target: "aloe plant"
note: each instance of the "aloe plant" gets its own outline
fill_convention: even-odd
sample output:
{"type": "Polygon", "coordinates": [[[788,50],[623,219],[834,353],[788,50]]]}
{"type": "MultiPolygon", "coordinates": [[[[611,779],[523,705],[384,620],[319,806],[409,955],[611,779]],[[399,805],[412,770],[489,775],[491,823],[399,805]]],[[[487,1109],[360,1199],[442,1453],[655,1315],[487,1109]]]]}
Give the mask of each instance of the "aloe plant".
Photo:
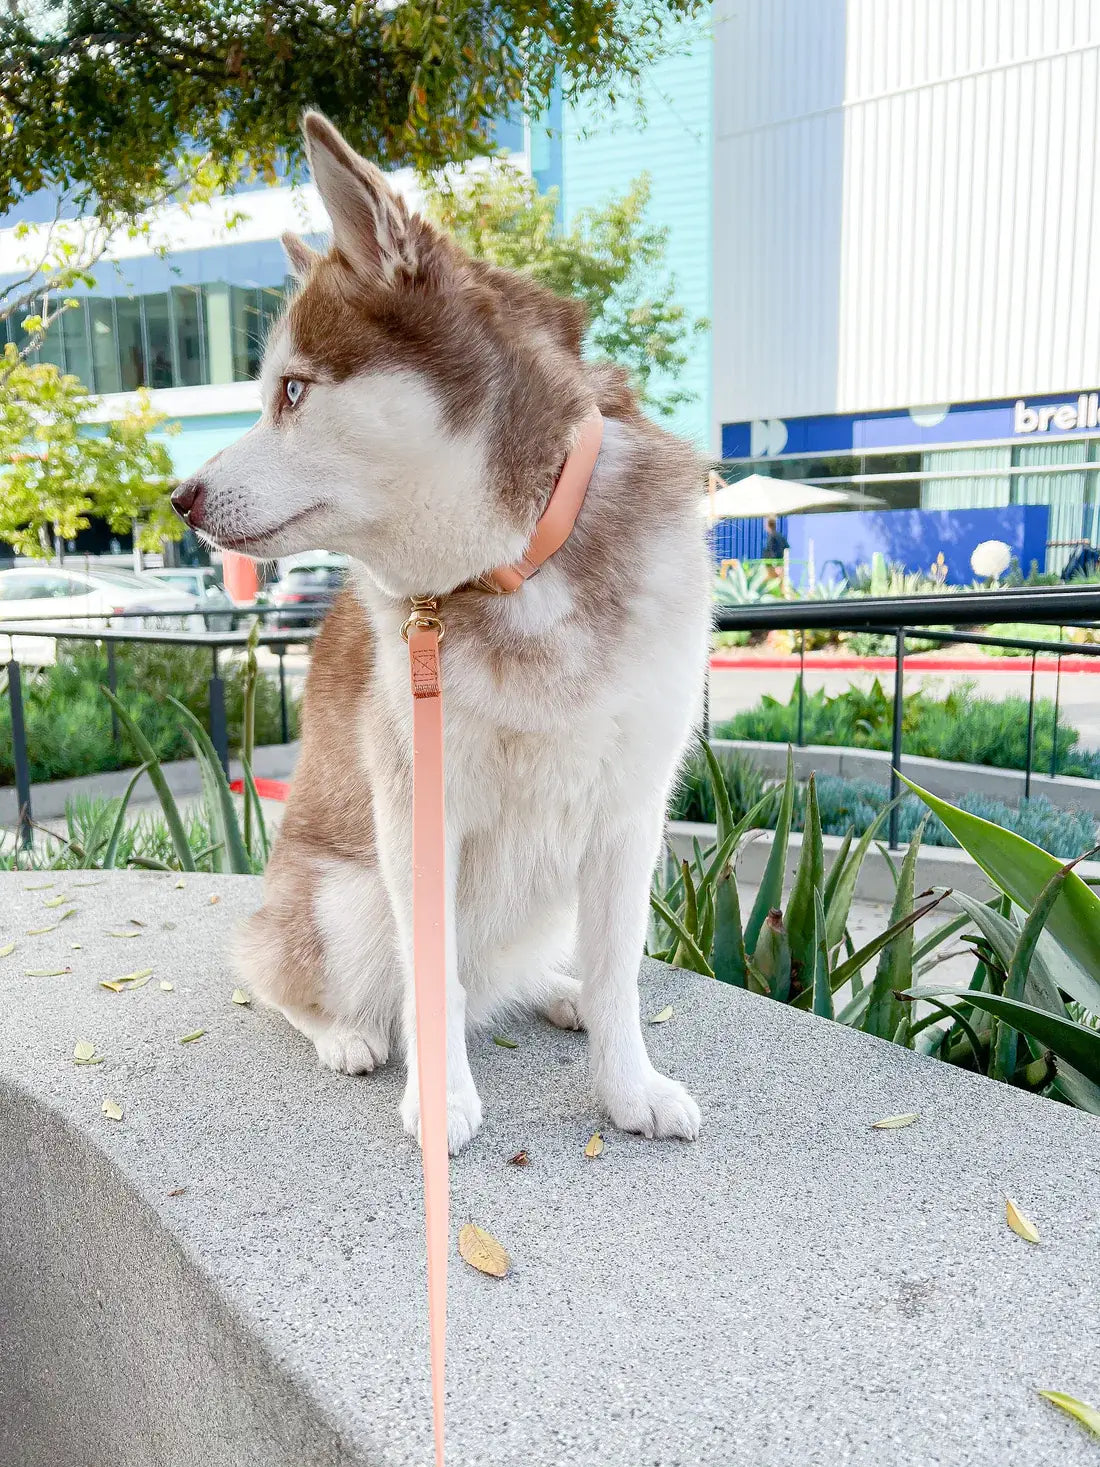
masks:
{"type": "Polygon", "coordinates": [[[807,786],[805,827],[799,864],[788,888],[787,876],[791,815],[796,799],[792,754],[789,750],[773,842],[756,900],[745,922],[734,867],[738,848],[764,809],[774,809],[776,791],[770,791],[739,821],[734,823],[719,761],[703,741],[717,818],[717,842],[654,878],[651,951],[653,955],[911,1049],[1100,1114],[1100,940],[1100,897],[1073,869],[1022,838],[910,785],[931,813],[937,815],[999,890],[987,903],[942,888],[916,895],[922,821],[895,876],[896,892],[889,924],[856,950],[849,929],[849,915],[861,869],[889,807],[856,843],[850,829],[831,861],[826,861],[813,776],[807,786]],[[977,959],[969,989],[949,988],[923,982],[941,959],[940,949],[961,931],[977,959]],[[949,897],[962,910],[918,941],[915,927],[949,897]]]}
{"type": "Polygon", "coordinates": [[[918,985],[906,991],[904,999],[933,1001],[948,1026],[939,1030],[931,1051],[951,1059],[955,1054],[993,1078],[1015,1081],[1100,1115],[1100,1033],[1094,1016],[1100,1013],[1100,896],[1074,869],[1082,858],[1063,863],[1022,838],[910,784],[911,788],[944,823],[1001,894],[988,905],[957,895],[956,900],[978,930],[970,940],[978,962],[968,990],[918,985]],[[969,1033],[959,1030],[962,1018],[969,1022],[969,1033]]]}
{"type": "MultiPolygon", "coordinates": [[[[885,974],[874,993],[866,989],[852,1020],[871,1032],[882,1033],[899,1005],[892,990],[912,978],[912,944],[905,946],[907,932],[942,899],[940,895],[913,911],[900,897],[890,924],[883,933],[856,951],[848,929],[848,919],[859,873],[875,836],[889,812],[885,810],[857,844],[851,831],[831,864],[826,865],[813,776],[809,782],[801,857],[788,893],[786,876],[795,788],[793,753],[788,749],[786,774],[780,790],[778,818],[765,871],[748,919],[744,923],[733,859],[760,814],[775,807],[770,789],[739,822],[734,822],[720,764],[706,741],[699,741],[708,768],[716,812],[716,844],[657,878],[651,898],[654,922],[650,950],[656,956],[717,979],[832,1016],[836,994],[849,1009],[851,999],[860,995],[861,973],[880,953],[885,974]],[[896,943],[894,957],[883,951],[896,943]]],[[[911,896],[913,881],[902,872],[900,890],[911,896]]]]}

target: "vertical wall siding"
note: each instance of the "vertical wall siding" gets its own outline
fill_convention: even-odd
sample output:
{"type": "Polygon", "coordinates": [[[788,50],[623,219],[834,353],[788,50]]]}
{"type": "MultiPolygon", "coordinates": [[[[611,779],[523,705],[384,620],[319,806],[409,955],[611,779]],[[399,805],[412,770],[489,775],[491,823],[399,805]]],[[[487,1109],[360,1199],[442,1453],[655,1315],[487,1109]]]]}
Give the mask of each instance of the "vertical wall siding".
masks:
{"type": "MultiPolygon", "coordinates": [[[[710,27],[693,22],[683,24],[672,53],[649,69],[640,87],[644,115],[624,97],[613,108],[593,101],[563,110],[563,199],[565,219],[571,220],[584,208],[604,206],[646,171],[652,184],[648,220],[668,229],[668,266],[676,280],[676,298],[691,319],[710,318],[711,79],[713,44],[710,27]]],[[[666,425],[707,448],[710,419],[710,334],[695,335],[688,344],[689,360],[676,384],[696,394],[693,401],[680,407],[666,425]]]]}
{"type": "Polygon", "coordinates": [[[722,421],[832,410],[838,365],[844,147],[845,0],[717,0],[715,15],[713,242],[713,399],[712,448],[717,452],[722,421]]]}
{"type": "Polygon", "coordinates": [[[719,0],[715,81],[715,422],[1010,396],[1091,385],[1100,375],[1100,156],[1100,5],[1090,0],[889,0],[719,0]],[[722,102],[744,80],[740,98],[722,102]],[[722,292],[722,278],[739,282],[722,292]]]}

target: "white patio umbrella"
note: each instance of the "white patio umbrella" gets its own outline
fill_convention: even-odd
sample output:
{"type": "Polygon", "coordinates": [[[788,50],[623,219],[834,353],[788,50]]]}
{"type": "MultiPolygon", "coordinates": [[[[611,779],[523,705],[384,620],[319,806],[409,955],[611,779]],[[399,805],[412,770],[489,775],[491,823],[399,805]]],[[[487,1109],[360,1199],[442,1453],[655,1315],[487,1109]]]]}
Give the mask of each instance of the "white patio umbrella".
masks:
{"type": "Polygon", "coordinates": [[[732,484],[727,484],[715,474],[712,479],[713,493],[709,493],[700,501],[699,510],[706,517],[716,519],[752,518],[788,515],[811,509],[881,508],[882,501],[851,491],[831,489],[793,480],[777,479],[757,474],[752,474],[732,484]]]}

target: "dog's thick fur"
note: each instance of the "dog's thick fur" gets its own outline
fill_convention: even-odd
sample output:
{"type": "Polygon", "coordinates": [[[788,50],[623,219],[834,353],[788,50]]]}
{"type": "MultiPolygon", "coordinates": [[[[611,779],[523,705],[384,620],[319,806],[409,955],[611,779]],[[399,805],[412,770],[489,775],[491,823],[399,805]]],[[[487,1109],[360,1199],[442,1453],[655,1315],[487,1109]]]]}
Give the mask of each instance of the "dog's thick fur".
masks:
{"type": "Polygon", "coordinates": [[[535,1006],[558,1025],[588,1028],[594,1086],[613,1123],[652,1136],[696,1137],[701,1114],[686,1089],[651,1066],[641,1034],[637,974],[667,795],[700,702],[709,623],[708,568],[699,514],[700,468],[690,448],[644,419],[620,369],[581,361],[582,312],[521,276],[474,261],[404,206],[379,171],[354,154],[321,116],[304,123],[313,174],[333,221],[333,249],[321,257],[291,236],[284,242],[301,287],[268,345],[262,378],[263,418],[238,443],[209,461],[187,488],[202,491],[191,520],[214,543],[265,558],[322,543],[352,556],[353,584],[334,607],[316,644],[304,699],[302,756],[266,880],[265,904],[242,932],[236,954],[248,984],[312,1040],[324,1065],[358,1074],[383,1064],[397,1041],[409,1067],[402,1119],[416,1133],[418,1104],[411,1002],[410,823],[411,700],[402,627],[411,594],[442,595],[451,970],[448,975],[448,1107],[452,1151],[476,1133],[482,1109],[466,1056],[466,1028],[512,1005],[535,1006]],[[579,519],[566,545],[515,595],[495,597],[467,586],[523,552],[583,419],[594,402],[606,418],[603,445],[579,519]]]}

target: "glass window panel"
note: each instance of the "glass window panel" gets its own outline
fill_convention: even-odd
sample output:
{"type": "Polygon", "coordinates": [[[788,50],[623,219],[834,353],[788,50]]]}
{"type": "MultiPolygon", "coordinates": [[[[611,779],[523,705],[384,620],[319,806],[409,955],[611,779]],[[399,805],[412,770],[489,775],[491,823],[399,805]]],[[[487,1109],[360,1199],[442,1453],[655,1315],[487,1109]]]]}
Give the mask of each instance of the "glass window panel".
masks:
{"type": "Polygon", "coordinates": [[[280,317],[283,310],[285,295],[284,287],[263,287],[261,291],[263,319],[263,328],[261,340],[261,349],[266,339],[267,335],[273,325],[280,317]]]}
{"type": "MultiPolygon", "coordinates": [[[[61,320],[60,316],[55,315],[45,335],[40,342],[37,349],[38,362],[52,364],[63,370],[64,362],[61,329],[61,320]]],[[[55,310],[52,301],[47,309],[55,310]]]]}
{"type": "Polygon", "coordinates": [[[234,370],[233,337],[231,314],[230,287],[220,282],[203,285],[206,352],[206,381],[211,384],[220,384],[235,381],[234,370]]]}
{"type": "Polygon", "coordinates": [[[142,303],[144,308],[148,362],[147,385],[152,388],[165,388],[173,386],[172,343],[171,319],[167,292],[143,296],[142,303]]]}
{"type": "Polygon", "coordinates": [[[123,390],[134,390],[147,384],[146,366],[142,335],[140,301],[136,298],[117,297],[115,301],[119,360],[121,371],[123,390]]]}
{"type": "Polygon", "coordinates": [[[248,381],[258,376],[262,354],[263,320],[262,292],[258,289],[232,286],[231,292],[232,338],[233,360],[233,379],[237,381],[248,381]]]}
{"type": "Polygon", "coordinates": [[[92,370],[86,330],[84,302],[77,306],[67,309],[61,317],[61,328],[65,351],[66,371],[80,378],[86,386],[92,387],[92,370]]]}
{"type": "Polygon", "coordinates": [[[202,360],[202,316],[199,286],[183,286],[172,288],[172,305],[174,317],[175,341],[175,368],[177,385],[184,386],[200,385],[204,382],[202,360]]]}
{"type": "MultiPolygon", "coordinates": [[[[1046,571],[1060,572],[1071,558],[1078,544],[1088,541],[1092,520],[1091,512],[1085,510],[1087,472],[1083,467],[1077,471],[1019,474],[1014,476],[1013,502],[1020,504],[1045,504],[1050,506],[1048,523],[1046,571]]],[[[1023,445],[1016,449],[1016,463],[1023,467],[1045,467],[1083,465],[1087,462],[1088,445],[1086,440],[1064,440],[1023,445]]]]}
{"type": "Polygon", "coordinates": [[[88,305],[90,320],[94,389],[97,393],[106,394],[121,391],[121,381],[116,352],[116,341],[114,311],[114,301],[109,298],[89,298],[88,305]]]}
{"type": "Polygon", "coordinates": [[[921,506],[927,509],[995,507],[1009,504],[1011,497],[1011,476],[1003,471],[1012,466],[1012,450],[1010,446],[988,446],[972,448],[928,451],[923,454],[923,470],[931,476],[922,483],[921,506]]]}

